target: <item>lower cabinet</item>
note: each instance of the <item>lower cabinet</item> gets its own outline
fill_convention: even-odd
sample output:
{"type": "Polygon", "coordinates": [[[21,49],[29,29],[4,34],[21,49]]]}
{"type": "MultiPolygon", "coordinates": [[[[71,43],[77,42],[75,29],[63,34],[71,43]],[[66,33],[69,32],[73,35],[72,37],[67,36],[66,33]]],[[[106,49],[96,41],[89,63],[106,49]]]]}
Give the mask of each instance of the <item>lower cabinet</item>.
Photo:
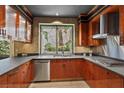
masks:
{"type": "Polygon", "coordinates": [[[50,65],[50,76],[51,80],[74,80],[81,79],[81,75],[80,71],[81,67],[80,68],[81,61],[80,60],[72,59],[73,60],[69,59],[58,59],[54,60],[51,60],[50,65]]]}
{"type": "Polygon", "coordinates": [[[7,75],[6,74],[1,76],[0,77],[0,88],[6,88],[7,86],[7,75]]]}
{"type": "Polygon", "coordinates": [[[22,65],[19,67],[18,67],[13,70],[12,70],[4,75],[0,76],[0,88],[8,88],[6,87],[11,88],[23,88],[28,87],[32,80],[33,80],[34,76],[34,67],[33,62],[26,62],[26,63],[22,65]]]}
{"type": "Polygon", "coordinates": [[[124,81],[123,77],[117,74],[102,67],[90,62],[86,60],[85,59],[82,63],[82,70],[81,68],[82,72],[82,78],[87,82],[90,87],[97,88],[120,88],[124,87],[123,83],[124,84],[123,80],[124,81]]]}

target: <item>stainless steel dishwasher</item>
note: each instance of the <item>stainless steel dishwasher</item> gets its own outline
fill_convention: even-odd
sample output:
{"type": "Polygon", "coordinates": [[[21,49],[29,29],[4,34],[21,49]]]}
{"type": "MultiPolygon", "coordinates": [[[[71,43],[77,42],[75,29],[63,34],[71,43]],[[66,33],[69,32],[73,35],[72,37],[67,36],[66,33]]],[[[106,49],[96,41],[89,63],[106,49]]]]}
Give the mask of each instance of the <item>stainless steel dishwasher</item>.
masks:
{"type": "Polygon", "coordinates": [[[38,81],[49,81],[50,79],[50,60],[36,60],[34,61],[35,67],[35,76],[33,81],[35,82],[38,81]]]}

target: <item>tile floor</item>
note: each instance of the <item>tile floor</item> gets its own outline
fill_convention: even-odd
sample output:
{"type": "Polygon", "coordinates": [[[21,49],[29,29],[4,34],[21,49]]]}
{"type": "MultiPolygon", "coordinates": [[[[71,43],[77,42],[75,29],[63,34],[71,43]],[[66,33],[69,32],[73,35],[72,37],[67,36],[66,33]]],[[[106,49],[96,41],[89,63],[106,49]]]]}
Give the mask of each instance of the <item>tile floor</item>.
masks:
{"type": "Polygon", "coordinates": [[[42,82],[38,83],[40,82],[36,83],[32,83],[29,87],[30,88],[89,88],[88,84],[84,81],[60,81],[62,82],[58,81],[60,82],[42,82]]]}

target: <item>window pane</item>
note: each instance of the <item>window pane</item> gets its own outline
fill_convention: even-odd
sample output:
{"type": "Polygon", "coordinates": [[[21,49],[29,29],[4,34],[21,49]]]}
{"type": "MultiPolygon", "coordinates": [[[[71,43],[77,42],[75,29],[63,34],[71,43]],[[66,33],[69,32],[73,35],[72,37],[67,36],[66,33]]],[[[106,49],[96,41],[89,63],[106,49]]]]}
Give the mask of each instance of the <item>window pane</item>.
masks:
{"type": "Polygon", "coordinates": [[[7,6],[6,5],[7,10],[6,8],[6,31],[7,35],[11,36],[13,40],[14,39],[16,38],[15,35],[15,26],[16,20],[15,19],[16,13],[11,7],[7,6]]]}
{"type": "Polygon", "coordinates": [[[0,37],[0,59],[3,57],[9,57],[10,55],[10,41],[6,39],[4,39],[0,37]]]}
{"type": "Polygon", "coordinates": [[[72,26],[66,25],[64,26],[57,26],[57,41],[58,53],[62,53],[63,50],[65,53],[72,53],[72,29],[73,31],[72,26]]]}
{"type": "Polygon", "coordinates": [[[41,31],[42,39],[41,37],[42,41],[42,53],[56,53],[56,26],[41,26],[41,31]]]}
{"type": "Polygon", "coordinates": [[[25,41],[25,26],[26,22],[24,18],[21,16],[20,17],[20,21],[19,25],[20,23],[19,28],[19,41],[25,41]]]}

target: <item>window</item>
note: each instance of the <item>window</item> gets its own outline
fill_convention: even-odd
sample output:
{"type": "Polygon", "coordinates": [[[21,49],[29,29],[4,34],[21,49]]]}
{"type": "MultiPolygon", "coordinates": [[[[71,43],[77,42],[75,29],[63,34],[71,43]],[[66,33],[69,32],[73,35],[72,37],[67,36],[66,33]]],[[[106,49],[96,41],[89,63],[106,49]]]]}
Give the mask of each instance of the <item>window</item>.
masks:
{"type": "Polygon", "coordinates": [[[0,37],[0,59],[2,59],[10,56],[10,41],[7,39],[2,38],[4,37],[0,37]]]}
{"type": "Polygon", "coordinates": [[[41,46],[40,50],[41,48],[41,53],[44,54],[62,54],[63,50],[65,54],[72,54],[73,50],[73,25],[40,25],[40,30],[41,34],[40,38],[41,36],[40,40],[41,38],[40,42],[41,40],[40,46],[41,46]]]}
{"type": "Polygon", "coordinates": [[[12,39],[15,39],[16,38],[15,31],[15,27],[16,19],[15,21],[16,11],[15,10],[8,6],[6,6],[6,26],[7,36],[8,34],[11,38],[12,36],[12,39]]]}
{"type": "Polygon", "coordinates": [[[20,19],[19,28],[19,41],[25,41],[25,37],[26,29],[25,31],[26,28],[25,27],[26,21],[20,14],[19,19],[20,17],[19,21],[20,19]]]}

